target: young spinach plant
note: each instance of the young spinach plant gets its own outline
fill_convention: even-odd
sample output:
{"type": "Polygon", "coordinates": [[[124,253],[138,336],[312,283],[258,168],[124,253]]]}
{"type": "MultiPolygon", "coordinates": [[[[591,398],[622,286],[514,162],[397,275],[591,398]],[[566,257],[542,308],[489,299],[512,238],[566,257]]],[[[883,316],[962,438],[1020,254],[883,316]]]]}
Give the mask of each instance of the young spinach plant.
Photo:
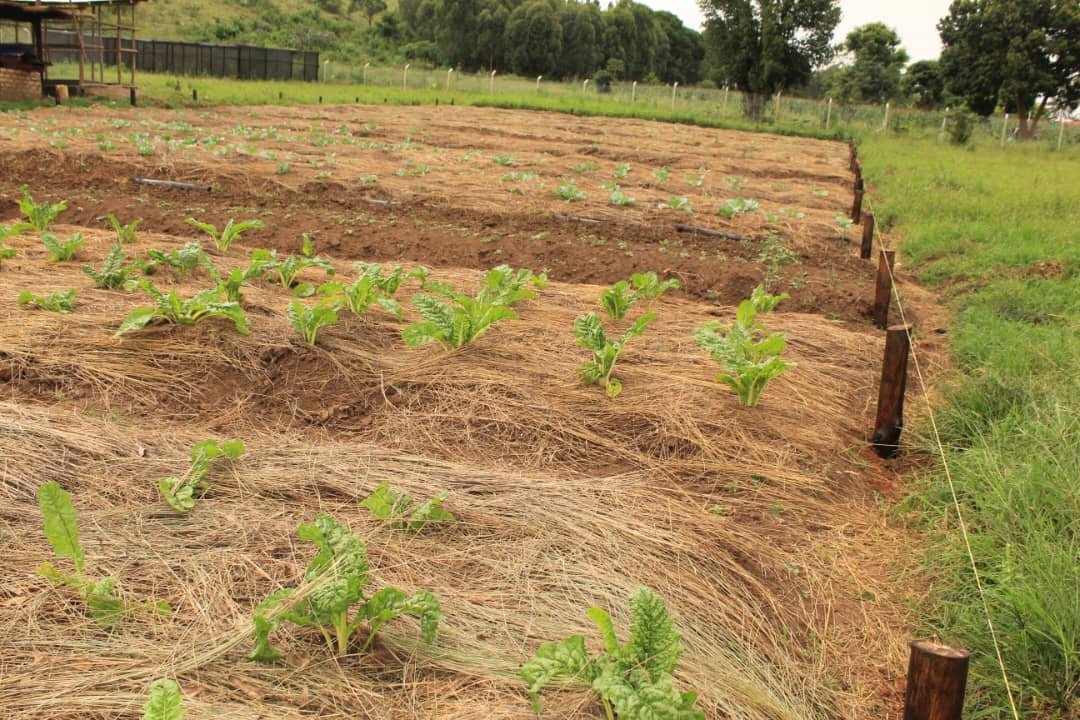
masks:
{"type": "Polygon", "coordinates": [[[291,301],[287,310],[288,317],[295,330],[300,333],[308,344],[315,345],[319,331],[326,326],[335,324],[339,321],[337,312],[341,306],[340,300],[321,299],[315,306],[310,306],[298,300],[291,301]]]}
{"type": "Polygon", "coordinates": [[[88,263],[82,266],[82,271],[91,278],[97,288],[114,290],[124,288],[129,282],[129,278],[140,271],[141,266],[137,264],[124,265],[125,255],[122,245],[118,243],[114,245],[105,259],[100,271],[93,269],[88,263]]]}
{"type": "Polygon", "coordinates": [[[78,591],[91,617],[102,627],[109,628],[117,624],[125,615],[134,610],[148,610],[152,612],[167,613],[172,609],[164,602],[148,603],[130,607],[115,593],[116,579],[109,577],[94,579],[85,574],[85,554],[80,542],[77,514],[69,494],[56,482],[46,482],[37,489],[38,504],[43,520],[44,535],[51,545],[57,557],[71,560],[74,566],[75,573],[64,572],[47,561],[37,568],[38,574],[46,578],[55,586],[69,586],[78,591]]]}
{"type": "Polygon", "coordinates": [[[182,701],[178,684],[172,680],[165,677],[152,681],[148,688],[147,699],[143,707],[142,720],[183,720],[185,712],[182,706],[182,701]]]}
{"type": "Polygon", "coordinates": [[[44,231],[55,221],[59,214],[67,209],[67,204],[63,201],[55,204],[35,202],[30,194],[28,186],[24,184],[20,189],[23,196],[18,202],[20,211],[27,219],[30,229],[38,231],[44,231]]]}
{"type": "Polygon", "coordinates": [[[296,283],[296,277],[303,270],[310,267],[321,267],[327,275],[334,276],[335,269],[329,260],[314,254],[314,245],[310,235],[304,233],[301,255],[291,255],[279,260],[276,252],[263,249],[254,251],[251,256],[252,260],[264,263],[267,271],[276,272],[278,281],[283,288],[292,290],[295,296],[309,296],[314,293],[314,287],[307,283],[296,283]]]}
{"type": "Polygon", "coordinates": [[[238,240],[244,232],[254,229],[261,229],[265,226],[261,220],[250,220],[237,222],[233,219],[229,220],[223,229],[219,231],[215,225],[201,222],[193,218],[186,218],[186,223],[208,234],[220,251],[226,251],[234,241],[238,240]]]}
{"type": "Polygon", "coordinates": [[[49,262],[60,262],[72,260],[76,252],[83,245],[84,241],[81,233],[76,233],[69,236],[66,240],[62,240],[52,233],[48,232],[40,232],[40,238],[49,254],[49,262]]]}
{"type": "Polygon", "coordinates": [[[298,531],[299,539],[314,543],[319,551],[308,565],[304,578],[309,587],[299,589],[285,588],[271,594],[257,606],[254,613],[255,647],[249,658],[261,662],[275,662],[282,656],[270,643],[269,635],[286,622],[318,627],[327,643],[340,656],[347,654],[352,636],[366,622],[369,633],[359,652],[366,652],[384,624],[402,615],[412,615],[419,620],[422,638],[429,643],[434,640],[442,616],[438,599],[429,592],[421,590],[410,596],[395,588],[387,587],[368,595],[365,589],[370,582],[367,548],[363,541],[327,514],[319,514],[314,524],[300,524],[298,531]]]}
{"type": "Polygon", "coordinates": [[[602,702],[608,720],[639,720],[663,718],[667,720],[704,720],[705,713],[696,707],[697,693],[680,691],[674,687],[672,676],[682,651],[680,636],[662,599],[643,586],[631,598],[631,635],[628,643],[619,644],[610,613],[597,606],[586,612],[600,632],[605,652],[589,658],[583,635],[574,635],[560,642],[543,642],[535,655],[522,666],[519,674],[527,684],[534,711],[538,714],[542,711],[538,693],[550,682],[557,679],[576,679],[590,685],[602,702]]]}
{"type": "Polygon", "coordinates": [[[126,244],[134,241],[136,237],[136,231],[138,227],[143,221],[140,217],[128,224],[122,224],[115,214],[109,213],[107,218],[117,236],[117,242],[121,244],[126,244]]]}
{"type": "Polygon", "coordinates": [[[670,289],[677,289],[681,286],[677,279],[671,279],[660,281],[656,272],[649,271],[644,273],[633,274],[630,279],[631,285],[635,288],[634,299],[651,300],[656,299],[670,289]]]}
{"type": "MultiPolygon", "coordinates": [[[[489,295],[479,294],[476,298],[450,291],[442,294],[445,299],[440,299],[431,295],[418,295],[413,298],[413,303],[425,320],[411,324],[401,331],[407,346],[416,347],[432,342],[440,342],[450,348],[458,348],[471,343],[488,331],[495,323],[507,319],[517,319],[517,314],[508,306],[495,304],[489,295]]],[[[430,288],[434,283],[428,282],[430,288]]]]}
{"type": "Polygon", "coordinates": [[[68,289],[55,292],[46,296],[38,296],[29,291],[22,291],[17,299],[18,305],[31,304],[43,309],[55,312],[68,313],[72,311],[76,297],[76,289],[68,289]]]}
{"type": "Polygon", "coordinates": [[[211,461],[219,457],[235,459],[244,453],[245,447],[242,441],[236,440],[218,441],[214,439],[208,439],[196,443],[191,449],[191,464],[187,473],[181,477],[168,477],[159,481],[158,486],[163,498],[173,508],[179,512],[186,513],[193,509],[196,503],[196,495],[203,497],[210,487],[206,479],[209,473],[211,461]]]}
{"type": "Polygon", "coordinates": [[[603,385],[607,395],[611,400],[618,396],[622,390],[621,380],[612,376],[616,362],[627,341],[642,334],[649,323],[656,319],[656,315],[652,313],[641,316],[617,339],[609,339],[598,316],[594,312],[575,318],[574,331],[576,340],[578,345],[592,352],[592,360],[582,364],[579,368],[582,380],[586,384],[598,383],[603,385]]]}
{"type": "Polygon", "coordinates": [[[199,243],[191,242],[184,245],[180,248],[167,253],[161,250],[153,249],[147,250],[148,260],[145,270],[150,273],[158,266],[168,267],[175,271],[177,277],[181,278],[199,268],[203,268],[212,279],[217,280],[218,274],[214,264],[199,243]]]}
{"type": "Polygon", "coordinates": [[[362,270],[361,275],[351,284],[334,281],[327,282],[319,287],[318,292],[323,295],[332,296],[341,296],[349,310],[359,315],[366,313],[374,303],[401,320],[402,313],[401,304],[393,298],[401,284],[409,277],[400,266],[396,266],[389,275],[384,276],[382,266],[376,263],[359,263],[354,263],[354,268],[362,270]]]}
{"type": "Polygon", "coordinates": [[[788,294],[770,295],[760,286],[753,291],[750,299],[742,301],[737,309],[735,321],[727,332],[722,332],[719,323],[713,322],[694,330],[694,338],[698,345],[709,352],[724,369],[715,379],[729,386],[737,395],[741,405],[755,406],[768,383],[796,364],[783,361],[779,357],[787,346],[784,333],[774,333],[762,338],[765,328],[757,316],[770,312],[788,294]]]}
{"type": "Polygon", "coordinates": [[[236,302],[221,299],[221,290],[217,287],[201,291],[189,299],[182,299],[175,290],[171,290],[166,294],[157,289],[151,281],[144,279],[137,284],[154,302],[154,306],[140,307],[133,309],[119,327],[116,336],[142,329],[153,322],[160,322],[172,324],[193,325],[202,320],[215,317],[232,320],[237,331],[243,335],[247,335],[249,331],[248,321],[242,307],[236,302]]]}
{"type": "Polygon", "coordinates": [[[418,532],[429,524],[456,520],[455,515],[440,506],[447,496],[445,491],[422,503],[418,503],[407,495],[391,489],[387,483],[383,481],[369,496],[359,503],[361,507],[368,509],[374,517],[387,522],[400,529],[414,532],[418,532]]]}

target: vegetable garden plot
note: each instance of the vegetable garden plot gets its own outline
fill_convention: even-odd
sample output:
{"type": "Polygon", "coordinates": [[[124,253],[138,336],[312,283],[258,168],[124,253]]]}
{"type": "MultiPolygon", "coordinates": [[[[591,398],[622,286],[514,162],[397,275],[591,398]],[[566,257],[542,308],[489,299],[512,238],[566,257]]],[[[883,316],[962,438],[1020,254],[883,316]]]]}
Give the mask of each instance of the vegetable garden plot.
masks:
{"type": "Polygon", "coordinates": [[[121,217],[142,217],[156,230],[195,237],[183,221],[190,216],[222,226],[232,216],[258,217],[268,226],[259,243],[284,250],[302,232],[317,231],[322,245],[354,257],[409,260],[484,269],[506,261],[516,267],[548,268],[555,280],[610,283],[636,272],[661,269],[680,278],[688,296],[726,304],[737,304],[768,272],[771,288],[793,293],[789,308],[857,319],[872,280],[868,268],[855,257],[856,234],[845,216],[851,209],[846,147],[842,144],[647,122],[471,108],[338,107],[122,111],[98,109],[33,111],[0,128],[0,152],[17,177],[52,196],[73,200],[69,219],[93,226],[109,210],[121,217]],[[129,187],[128,178],[138,175],[216,185],[221,191],[207,194],[129,187]],[[742,240],[677,232],[678,224],[724,232],[742,240]]]}
{"type": "MultiPolygon", "coordinates": [[[[605,607],[626,639],[629,596],[643,583],[667,600],[686,649],[674,678],[681,689],[699,689],[707,717],[796,718],[862,716],[892,702],[881,681],[902,670],[901,613],[859,545],[897,546],[903,535],[879,526],[869,489],[889,484],[881,468],[862,453],[864,405],[873,390],[877,341],[861,327],[783,311],[772,313],[769,328],[786,333],[797,369],[774,381],[756,409],[747,409],[713,380],[716,365],[693,341],[692,330],[710,319],[730,320],[734,311],[667,296],[645,302],[658,319],[619,357],[622,392],[614,402],[576,376],[588,353],[574,342],[574,317],[599,308],[600,286],[553,283],[515,307],[521,319],[501,321],[473,344],[458,350],[406,348],[400,330],[418,317],[410,302],[417,280],[399,290],[406,322],[378,308],[323,328],[312,347],[291,326],[286,309],[293,297],[269,275],[242,285],[247,336],[229,319],[157,326],[115,338],[122,319],[147,299],[140,294],[96,288],[79,263],[100,267],[114,238],[92,228],[53,226],[62,236],[81,231],[86,241],[73,262],[47,263],[47,252],[32,233],[7,240],[18,253],[0,266],[0,375],[10,393],[0,412],[0,510],[8,524],[1,599],[5,672],[0,678],[0,714],[13,717],[134,717],[152,678],[175,675],[193,717],[530,717],[528,697],[515,671],[544,642],[587,630],[589,605],[605,607]],[[435,643],[426,644],[409,620],[386,626],[370,654],[335,658],[316,629],[283,627],[273,637],[285,660],[269,666],[250,663],[255,605],[277,589],[297,586],[313,553],[296,539],[296,527],[325,511],[366,541],[375,585],[432,591],[445,617],[435,643]],[[62,483],[78,508],[88,566],[116,578],[122,597],[132,602],[168,600],[171,614],[134,614],[109,633],[96,626],[73,594],[50,586],[33,569],[50,556],[33,494],[47,480],[62,483]],[[193,445],[209,437],[243,439],[244,455],[209,471],[209,492],[184,516],[161,500],[158,482],[189,467],[193,445]],[[444,505],[458,520],[412,533],[379,521],[358,504],[383,482],[417,499],[448,493],[444,505]],[[42,292],[72,287],[79,291],[70,315],[28,308],[14,302],[23,288],[42,292]]],[[[601,717],[590,692],[572,686],[544,694],[546,717],[601,717]]],[[[208,284],[205,273],[158,269],[152,280],[188,299],[208,284]]],[[[144,231],[123,248],[132,256],[182,249],[184,241],[144,231]]],[[[435,268],[430,278],[471,292],[483,278],[473,270],[435,268]]],[[[247,264],[240,246],[212,258],[220,275],[247,264]]],[[[295,280],[319,283],[328,269],[310,266],[295,280]]],[[[355,277],[347,262],[336,261],[335,277],[355,277]]]]}

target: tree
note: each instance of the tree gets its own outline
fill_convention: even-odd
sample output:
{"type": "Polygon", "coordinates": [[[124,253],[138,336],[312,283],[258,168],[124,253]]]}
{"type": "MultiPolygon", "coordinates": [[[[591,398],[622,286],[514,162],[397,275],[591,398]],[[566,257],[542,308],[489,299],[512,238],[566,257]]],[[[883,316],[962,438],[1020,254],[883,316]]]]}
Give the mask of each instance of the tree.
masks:
{"type": "Polygon", "coordinates": [[[556,75],[563,78],[570,77],[582,78],[591,76],[600,64],[603,56],[599,41],[603,27],[599,8],[595,5],[587,3],[567,2],[559,10],[559,20],[563,30],[562,46],[563,50],[558,60],[556,75]]]}
{"type": "Polygon", "coordinates": [[[351,0],[349,6],[349,13],[360,11],[365,15],[369,27],[373,26],[374,17],[380,13],[387,10],[387,3],[383,0],[351,0]]]}
{"type": "Polygon", "coordinates": [[[901,88],[903,93],[912,99],[917,107],[924,110],[940,108],[943,102],[944,92],[944,83],[938,61],[926,60],[910,64],[901,81],[901,88]]]}
{"type": "Polygon", "coordinates": [[[562,49],[562,40],[563,32],[553,3],[548,0],[532,0],[515,9],[510,15],[506,28],[506,44],[509,49],[507,53],[512,72],[528,77],[544,74],[555,68],[562,49]]]}
{"type": "Polygon", "coordinates": [[[984,116],[993,112],[999,103],[1018,116],[1020,137],[1025,139],[1033,136],[1050,100],[1070,108],[1080,99],[1080,7],[1076,0],[953,0],[948,15],[937,24],[943,45],[941,67],[947,90],[963,98],[971,109],[984,116]]]}
{"type": "Polygon", "coordinates": [[[832,34],[840,19],[838,0],[698,0],[706,17],[705,41],[718,85],[728,85],[744,91],[744,111],[751,117],[759,120],[763,113],[765,96],[809,80],[812,70],[828,61],[833,53],[831,42],[832,34]]]}
{"type": "Polygon", "coordinates": [[[700,34],[684,26],[681,20],[670,12],[658,11],[653,14],[668,38],[666,50],[657,61],[656,73],[660,80],[666,83],[679,82],[683,84],[692,84],[701,80],[701,66],[705,55],[703,39],[700,34]]]}
{"type": "Polygon", "coordinates": [[[842,68],[837,78],[837,85],[833,91],[842,101],[883,102],[894,99],[900,92],[901,72],[908,60],[908,55],[900,46],[900,39],[895,30],[881,23],[874,22],[855,28],[849,33],[839,49],[853,55],[852,65],[842,68]]]}

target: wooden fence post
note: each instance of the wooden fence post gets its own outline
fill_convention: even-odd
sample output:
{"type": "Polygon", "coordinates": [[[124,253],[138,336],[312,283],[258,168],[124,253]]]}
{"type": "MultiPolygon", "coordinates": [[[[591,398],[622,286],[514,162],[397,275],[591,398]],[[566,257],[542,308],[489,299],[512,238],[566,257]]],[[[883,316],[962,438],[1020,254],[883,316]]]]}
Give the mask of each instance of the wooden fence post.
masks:
{"type": "Polygon", "coordinates": [[[873,213],[868,212],[863,215],[863,230],[862,241],[860,251],[860,259],[870,259],[872,253],[873,237],[875,226],[875,218],[873,213]]]}
{"type": "Polygon", "coordinates": [[[875,298],[873,308],[873,317],[876,325],[884,330],[888,324],[888,314],[891,297],[892,283],[892,271],[895,259],[895,251],[882,249],[879,253],[879,263],[877,271],[875,290],[875,298]]]}
{"type": "Polygon", "coordinates": [[[862,206],[864,191],[864,185],[860,176],[855,186],[854,197],[851,215],[852,220],[854,224],[861,224],[862,206]]]}
{"type": "Polygon", "coordinates": [[[195,102],[199,101],[198,100],[198,96],[197,89],[192,88],[192,100],[195,102]]]}
{"type": "Polygon", "coordinates": [[[970,655],[969,651],[926,641],[916,641],[911,644],[903,720],[961,720],[970,655]]]}
{"type": "Polygon", "coordinates": [[[911,325],[900,325],[887,328],[885,350],[883,361],[876,417],[871,443],[876,453],[883,458],[891,458],[897,454],[903,425],[903,408],[907,377],[907,365],[910,345],[909,334],[911,329],[911,325]]]}

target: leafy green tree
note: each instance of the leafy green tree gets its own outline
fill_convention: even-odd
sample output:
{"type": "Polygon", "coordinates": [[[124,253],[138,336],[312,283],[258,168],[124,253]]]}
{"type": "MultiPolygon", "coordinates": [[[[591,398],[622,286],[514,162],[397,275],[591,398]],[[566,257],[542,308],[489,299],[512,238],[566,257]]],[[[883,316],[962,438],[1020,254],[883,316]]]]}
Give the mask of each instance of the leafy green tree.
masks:
{"type": "Polygon", "coordinates": [[[838,0],[700,0],[706,19],[705,43],[718,85],[728,85],[744,92],[744,110],[749,117],[759,118],[763,115],[765,97],[809,80],[813,69],[827,62],[834,55],[831,43],[832,34],[840,19],[838,0]]]}
{"type": "Polygon", "coordinates": [[[833,93],[842,101],[883,102],[896,98],[900,93],[901,72],[908,60],[908,54],[900,46],[900,39],[896,31],[880,22],[874,22],[854,28],[838,49],[852,54],[853,63],[841,70],[833,93]]]}
{"type": "Polygon", "coordinates": [[[1060,105],[1074,106],[1080,97],[1080,6],[1075,0],[953,0],[948,15],[937,24],[942,41],[941,70],[948,91],[963,98],[972,110],[984,116],[993,112],[999,102],[1019,117],[1021,138],[1033,137],[1051,99],[1060,105]]]}
{"type": "Polygon", "coordinates": [[[563,30],[562,46],[563,50],[557,61],[556,74],[560,78],[575,77],[588,77],[599,67],[603,59],[603,50],[601,43],[604,26],[599,6],[589,3],[566,2],[559,10],[559,20],[563,30]]]}
{"type": "Polygon", "coordinates": [[[362,12],[367,19],[368,27],[372,27],[375,16],[387,10],[387,3],[383,0],[350,0],[349,8],[349,12],[362,12]]]}
{"type": "Polygon", "coordinates": [[[477,33],[475,41],[475,59],[477,64],[492,70],[504,63],[506,28],[510,15],[510,11],[506,4],[497,0],[485,0],[477,18],[477,33]]]}
{"type": "Polygon", "coordinates": [[[553,4],[547,0],[532,0],[515,9],[507,22],[506,35],[506,43],[509,50],[507,56],[512,72],[519,75],[530,76],[541,75],[555,68],[562,49],[563,30],[553,4]]]}
{"type": "Polygon", "coordinates": [[[679,82],[683,84],[693,84],[699,82],[702,77],[701,69],[705,54],[704,41],[701,34],[683,25],[681,20],[670,12],[654,12],[654,17],[666,35],[667,39],[666,47],[658,59],[655,72],[659,79],[666,83],[679,82]]]}
{"type": "Polygon", "coordinates": [[[904,95],[910,97],[917,107],[924,110],[939,108],[943,104],[944,90],[944,81],[938,61],[926,60],[913,63],[907,69],[901,81],[901,89],[904,95]]]}

